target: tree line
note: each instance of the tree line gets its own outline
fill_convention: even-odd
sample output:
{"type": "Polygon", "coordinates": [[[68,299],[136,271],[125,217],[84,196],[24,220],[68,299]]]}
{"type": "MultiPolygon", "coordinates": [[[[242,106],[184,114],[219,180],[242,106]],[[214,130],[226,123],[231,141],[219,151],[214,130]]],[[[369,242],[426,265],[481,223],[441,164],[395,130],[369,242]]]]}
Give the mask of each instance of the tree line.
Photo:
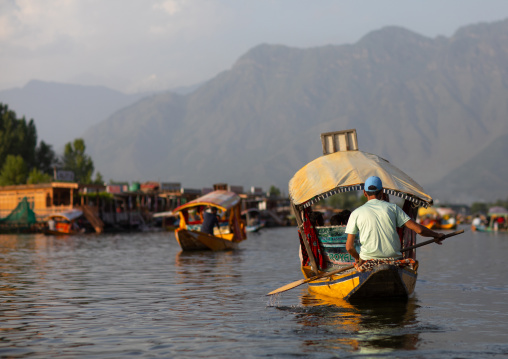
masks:
{"type": "Polygon", "coordinates": [[[41,140],[37,145],[37,131],[33,118],[28,121],[24,117],[18,118],[15,112],[9,109],[7,105],[0,103],[0,186],[27,184],[47,183],[53,181],[55,168],[74,172],[76,182],[87,184],[103,182],[101,174],[97,173],[95,180],[92,180],[94,165],[91,157],[85,153],[86,147],[84,140],[79,138],[66,144],[62,155],[58,157],[51,145],[41,140]]]}

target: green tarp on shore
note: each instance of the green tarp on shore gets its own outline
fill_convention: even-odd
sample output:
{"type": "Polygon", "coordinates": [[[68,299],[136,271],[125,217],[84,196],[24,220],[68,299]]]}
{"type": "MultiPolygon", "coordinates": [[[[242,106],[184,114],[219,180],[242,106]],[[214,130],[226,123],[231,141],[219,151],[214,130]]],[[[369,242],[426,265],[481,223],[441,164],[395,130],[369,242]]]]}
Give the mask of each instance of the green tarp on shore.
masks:
{"type": "Polygon", "coordinates": [[[0,232],[4,232],[23,231],[30,230],[36,223],[36,217],[34,211],[30,208],[30,204],[25,196],[18,204],[16,208],[5,218],[0,218],[0,232]]]}

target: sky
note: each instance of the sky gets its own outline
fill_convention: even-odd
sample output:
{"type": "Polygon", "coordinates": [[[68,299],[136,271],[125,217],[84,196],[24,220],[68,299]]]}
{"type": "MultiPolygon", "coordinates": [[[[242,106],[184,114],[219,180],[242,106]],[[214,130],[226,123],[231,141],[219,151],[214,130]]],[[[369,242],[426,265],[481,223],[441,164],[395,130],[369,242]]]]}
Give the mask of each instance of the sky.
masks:
{"type": "Polygon", "coordinates": [[[21,87],[33,79],[73,84],[105,86],[126,93],[164,90],[201,83],[232,67],[237,59],[257,45],[267,43],[303,48],[354,43],[370,32],[386,26],[400,26],[428,37],[451,36],[459,28],[466,25],[508,19],[508,0],[292,0],[0,0],[0,90],[21,87]]]}

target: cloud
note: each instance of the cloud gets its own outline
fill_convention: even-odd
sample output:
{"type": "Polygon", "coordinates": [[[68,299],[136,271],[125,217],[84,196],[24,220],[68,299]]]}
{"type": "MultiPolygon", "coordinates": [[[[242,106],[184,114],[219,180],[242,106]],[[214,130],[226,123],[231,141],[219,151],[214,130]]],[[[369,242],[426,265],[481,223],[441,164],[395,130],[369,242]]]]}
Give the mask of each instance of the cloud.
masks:
{"type": "Polygon", "coordinates": [[[446,35],[457,28],[457,17],[463,23],[470,23],[472,18],[478,18],[479,8],[485,9],[481,19],[501,17],[504,9],[508,17],[508,3],[500,0],[484,0],[487,4],[466,0],[459,0],[470,6],[457,6],[458,0],[450,1],[451,5],[443,5],[442,1],[434,0],[418,3],[401,0],[367,0],[360,5],[353,2],[340,2],[335,0],[80,0],[0,0],[0,90],[12,84],[20,86],[32,79],[64,82],[87,77],[80,74],[89,73],[97,85],[113,86],[117,89],[134,91],[152,86],[154,90],[202,82],[228,68],[249,49],[261,43],[281,44],[290,46],[305,47],[354,42],[370,31],[386,25],[405,26],[424,34],[439,32],[446,35]]]}
{"type": "Polygon", "coordinates": [[[2,14],[0,18],[0,41],[5,44],[28,48],[33,50],[39,47],[46,46],[62,36],[69,37],[73,37],[80,33],[80,23],[72,20],[76,18],[77,6],[75,0],[46,0],[42,2],[26,0],[15,0],[5,4],[2,9],[2,14]]]}
{"type": "Polygon", "coordinates": [[[155,9],[160,9],[164,11],[170,15],[173,15],[180,11],[185,3],[185,1],[171,0],[166,0],[164,1],[158,2],[153,5],[154,10],[155,9]]]}

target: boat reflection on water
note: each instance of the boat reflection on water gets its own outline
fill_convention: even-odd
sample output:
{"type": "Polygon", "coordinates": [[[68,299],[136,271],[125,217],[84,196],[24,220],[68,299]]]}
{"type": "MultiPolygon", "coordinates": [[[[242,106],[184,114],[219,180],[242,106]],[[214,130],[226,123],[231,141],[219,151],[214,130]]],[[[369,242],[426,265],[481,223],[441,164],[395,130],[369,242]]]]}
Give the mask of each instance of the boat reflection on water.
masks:
{"type": "Polygon", "coordinates": [[[353,351],[363,354],[385,355],[398,350],[414,350],[418,341],[418,323],[416,316],[417,301],[414,297],[404,300],[371,300],[367,302],[352,304],[344,300],[310,293],[301,296],[301,304],[306,310],[298,315],[298,322],[304,326],[304,331],[310,334],[309,339],[304,341],[305,346],[324,346],[330,349],[353,351]],[[326,335],[319,336],[316,332],[324,331],[326,335]]]}
{"type": "MultiPolygon", "coordinates": [[[[198,251],[190,252],[180,251],[175,258],[175,268],[176,266],[175,279],[177,284],[192,284],[199,285],[200,290],[206,289],[215,290],[218,286],[223,285],[228,286],[233,285],[243,276],[236,269],[242,257],[233,251],[223,251],[219,252],[203,251],[198,251]]],[[[183,290],[188,291],[193,288],[182,288],[183,290]]]]}
{"type": "Polygon", "coordinates": [[[171,279],[170,310],[175,313],[176,317],[181,324],[178,335],[185,337],[200,336],[206,337],[209,332],[216,329],[218,318],[233,320],[235,309],[238,304],[248,299],[248,294],[238,292],[237,288],[242,285],[242,274],[236,269],[241,262],[241,257],[233,251],[221,251],[217,252],[207,251],[198,251],[190,252],[180,251],[175,258],[175,272],[171,279]],[[199,329],[196,335],[196,328],[199,319],[199,329]],[[185,323],[192,323],[188,327],[185,323]]]}

